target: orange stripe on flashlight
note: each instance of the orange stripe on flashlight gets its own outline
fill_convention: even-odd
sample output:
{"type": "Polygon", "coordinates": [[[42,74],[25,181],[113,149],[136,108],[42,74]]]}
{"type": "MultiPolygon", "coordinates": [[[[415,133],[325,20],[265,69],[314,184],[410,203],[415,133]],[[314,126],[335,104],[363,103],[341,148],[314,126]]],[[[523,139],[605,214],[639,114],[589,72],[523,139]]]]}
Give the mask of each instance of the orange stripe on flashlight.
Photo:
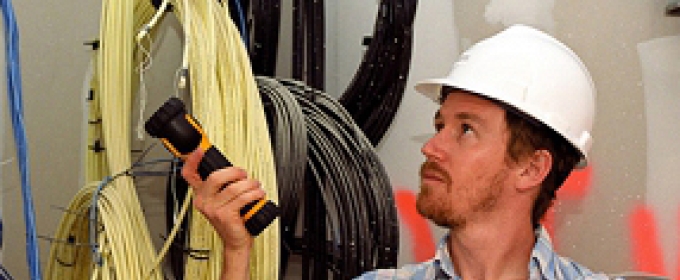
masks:
{"type": "Polygon", "coordinates": [[[246,213],[243,217],[243,218],[246,222],[248,220],[266,204],[267,200],[264,198],[263,198],[246,213]]]}
{"type": "Polygon", "coordinates": [[[192,116],[186,113],[185,117],[190,124],[200,133],[202,137],[199,146],[203,151],[207,151],[212,145],[207,137],[207,135],[203,130],[202,128],[192,116]]]}

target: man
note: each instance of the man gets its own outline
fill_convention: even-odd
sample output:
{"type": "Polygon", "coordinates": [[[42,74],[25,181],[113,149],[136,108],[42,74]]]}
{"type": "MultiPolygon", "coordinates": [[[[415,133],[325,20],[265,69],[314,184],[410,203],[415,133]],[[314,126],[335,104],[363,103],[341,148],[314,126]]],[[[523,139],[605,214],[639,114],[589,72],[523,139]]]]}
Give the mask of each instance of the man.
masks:
{"type": "MultiPolygon", "coordinates": [[[[592,141],[590,133],[594,114],[594,87],[588,71],[577,56],[567,47],[548,35],[530,27],[517,25],[476,44],[462,55],[447,78],[424,81],[416,86],[416,90],[440,102],[441,106],[434,118],[436,134],[421,148],[426,160],[421,169],[421,189],[417,203],[418,211],[436,224],[449,229],[432,260],[398,269],[384,269],[366,273],[361,279],[606,279],[605,275],[596,275],[568,259],[557,256],[552,249],[547,234],[538,223],[553,201],[556,191],[576,165],[585,166],[592,141]]],[[[220,170],[202,182],[195,170],[201,155],[197,152],[188,157],[183,174],[195,190],[195,205],[209,219],[225,242],[225,279],[246,279],[247,263],[252,240],[243,227],[238,210],[249,202],[264,196],[257,182],[247,178],[245,172],[235,168],[220,170]],[[225,183],[232,183],[223,191],[218,191],[225,183]]]]}

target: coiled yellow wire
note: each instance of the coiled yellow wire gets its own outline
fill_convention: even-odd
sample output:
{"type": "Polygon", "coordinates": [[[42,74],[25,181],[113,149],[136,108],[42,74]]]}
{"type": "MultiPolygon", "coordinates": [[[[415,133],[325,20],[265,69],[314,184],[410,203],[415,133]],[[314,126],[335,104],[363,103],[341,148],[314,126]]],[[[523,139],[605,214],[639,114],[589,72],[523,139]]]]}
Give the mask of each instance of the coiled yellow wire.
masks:
{"type": "MultiPolygon", "coordinates": [[[[99,138],[104,149],[100,152],[90,150],[86,152],[85,176],[86,186],[80,190],[70,204],[54,236],[56,240],[67,240],[66,244],[54,242],[51,249],[46,278],[53,279],[143,279],[144,274],[151,271],[155,254],[150,238],[147,226],[132,179],[126,175],[118,177],[103,188],[96,203],[98,215],[96,249],[97,254],[92,253],[89,227],[91,206],[100,181],[105,177],[121,173],[131,166],[131,107],[132,94],[135,83],[133,74],[134,50],[133,32],[153,14],[154,10],[149,1],[117,0],[104,0],[102,4],[102,15],[100,25],[100,48],[96,54],[96,70],[91,84],[95,93],[91,102],[89,116],[91,123],[88,133],[90,144],[99,138]],[[63,262],[68,258],[72,262],[63,262]]],[[[160,270],[154,270],[153,279],[163,279],[160,270]]]]}
{"type": "MultiPolygon", "coordinates": [[[[100,139],[105,150],[98,152],[88,148],[85,152],[84,176],[86,184],[73,198],[54,235],[55,239],[65,242],[53,242],[45,276],[50,279],[163,279],[160,263],[191,200],[186,198],[176,226],[158,255],[154,254],[146,223],[132,179],[127,176],[118,176],[100,191],[97,202],[98,221],[97,248],[98,258],[92,253],[89,227],[91,206],[94,194],[103,178],[116,175],[128,169],[132,164],[130,155],[132,94],[139,85],[133,69],[143,57],[134,57],[136,31],[143,29],[148,32],[146,24],[149,20],[156,21],[155,10],[148,0],[103,0],[100,33],[101,47],[93,59],[97,67],[90,83],[95,93],[89,107],[88,144],[100,139]]],[[[244,47],[226,7],[213,0],[177,0],[171,2],[185,30],[185,60],[182,67],[189,67],[194,114],[210,137],[213,144],[225,153],[234,164],[246,168],[251,176],[260,180],[270,199],[278,203],[274,163],[264,112],[244,47]]],[[[185,279],[219,279],[222,262],[222,249],[221,242],[213,229],[200,213],[192,213],[190,248],[209,250],[208,260],[187,258],[185,279]]],[[[256,238],[251,261],[251,279],[278,279],[279,263],[279,225],[277,220],[256,238]]]]}
{"type": "MultiPolygon", "coordinates": [[[[191,84],[193,114],[202,124],[212,143],[222,151],[234,164],[245,168],[251,176],[260,180],[270,199],[278,204],[274,163],[264,110],[246,52],[236,27],[229,17],[228,7],[211,0],[191,0],[191,5],[187,5],[188,0],[178,1],[172,2],[184,27],[188,53],[189,69],[191,84]]],[[[192,221],[190,247],[194,249],[211,249],[209,262],[189,258],[185,275],[185,279],[218,279],[222,262],[221,242],[207,221],[199,213],[194,213],[192,221]]],[[[251,279],[278,279],[279,263],[279,225],[277,220],[256,238],[251,261],[251,279]]]]}

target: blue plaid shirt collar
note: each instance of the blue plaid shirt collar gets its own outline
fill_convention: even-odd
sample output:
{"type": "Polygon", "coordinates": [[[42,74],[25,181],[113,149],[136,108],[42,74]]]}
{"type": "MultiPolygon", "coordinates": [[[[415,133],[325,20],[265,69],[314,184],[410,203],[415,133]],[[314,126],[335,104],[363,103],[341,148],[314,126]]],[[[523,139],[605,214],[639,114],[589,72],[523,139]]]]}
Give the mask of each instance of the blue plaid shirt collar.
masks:
{"type": "MultiPolygon", "coordinates": [[[[530,279],[608,279],[606,276],[593,274],[591,271],[568,258],[557,255],[553,249],[549,234],[545,228],[541,226],[535,231],[536,237],[536,242],[532,252],[529,264],[530,279]]],[[[456,272],[449,254],[448,241],[449,236],[448,234],[439,241],[435,255],[432,263],[436,272],[437,279],[450,279],[459,280],[461,279],[456,272]]]]}
{"type": "MultiPolygon", "coordinates": [[[[594,274],[589,270],[567,258],[559,256],[553,250],[549,236],[546,230],[542,227],[536,230],[536,242],[532,252],[528,266],[529,272],[529,279],[553,280],[562,279],[587,279],[591,280],[598,279],[609,279],[605,274],[594,274]]],[[[438,280],[447,279],[461,280],[454,268],[447,245],[448,234],[440,240],[434,257],[428,261],[422,263],[406,265],[398,269],[381,269],[369,272],[357,278],[363,280],[427,280],[434,279],[438,280]]]]}

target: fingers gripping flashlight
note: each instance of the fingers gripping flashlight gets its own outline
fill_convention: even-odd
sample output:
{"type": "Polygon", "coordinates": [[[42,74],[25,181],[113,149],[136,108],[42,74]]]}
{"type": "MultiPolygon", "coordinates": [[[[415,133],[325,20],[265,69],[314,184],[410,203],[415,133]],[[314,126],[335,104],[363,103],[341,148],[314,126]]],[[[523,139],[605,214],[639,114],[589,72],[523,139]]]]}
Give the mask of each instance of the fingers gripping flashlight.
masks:
{"type": "MultiPolygon", "coordinates": [[[[227,167],[232,165],[222,154],[218,149],[209,142],[208,138],[196,120],[188,114],[182,101],[173,97],[167,101],[146,122],[145,129],[153,137],[160,138],[166,148],[176,156],[182,159],[199,147],[205,152],[197,171],[204,181],[209,174],[216,170],[227,167]]],[[[262,232],[279,214],[279,208],[272,202],[263,198],[263,199],[249,203],[239,211],[245,222],[245,226],[251,235],[255,236],[262,232]]]]}

